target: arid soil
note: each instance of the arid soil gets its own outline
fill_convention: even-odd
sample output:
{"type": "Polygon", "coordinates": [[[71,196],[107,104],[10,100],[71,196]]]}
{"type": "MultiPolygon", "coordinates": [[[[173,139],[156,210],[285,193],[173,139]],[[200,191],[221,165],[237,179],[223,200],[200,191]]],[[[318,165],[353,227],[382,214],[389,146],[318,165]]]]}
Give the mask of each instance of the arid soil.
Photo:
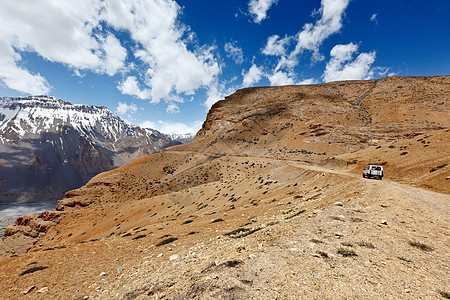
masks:
{"type": "Polygon", "coordinates": [[[8,227],[0,246],[0,295],[6,299],[369,299],[445,299],[450,291],[449,219],[450,214],[449,175],[450,153],[449,76],[387,79],[377,81],[336,83],[304,87],[262,88],[242,90],[213,106],[203,127],[194,142],[138,159],[123,167],[98,175],[80,189],[68,192],[55,210],[40,215],[19,218],[14,226],[8,227]],[[386,170],[383,180],[365,179],[360,175],[366,163],[381,163],[386,170]],[[32,267],[35,272],[19,275],[32,267]]]}

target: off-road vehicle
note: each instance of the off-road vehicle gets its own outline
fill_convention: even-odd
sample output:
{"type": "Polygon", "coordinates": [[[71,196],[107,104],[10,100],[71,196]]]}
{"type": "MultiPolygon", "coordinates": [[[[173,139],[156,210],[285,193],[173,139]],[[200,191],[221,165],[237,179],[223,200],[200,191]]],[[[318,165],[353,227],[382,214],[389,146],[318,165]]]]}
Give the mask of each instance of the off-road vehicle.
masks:
{"type": "Polygon", "coordinates": [[[370,164],[366,166],[363,171],[363,177],[366,178],[370,178],[375,177],[381,180],[382,180],[383,174],[383,167],[380,165],[378,165],[370,164]]]}

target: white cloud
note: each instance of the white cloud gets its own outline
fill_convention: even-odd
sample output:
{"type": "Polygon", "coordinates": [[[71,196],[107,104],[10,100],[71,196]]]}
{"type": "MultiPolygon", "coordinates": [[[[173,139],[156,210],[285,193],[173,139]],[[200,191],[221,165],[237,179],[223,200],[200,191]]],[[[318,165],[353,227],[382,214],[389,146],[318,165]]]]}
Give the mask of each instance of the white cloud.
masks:
{"type": "Polygon", "coordinates": [[[128,113],[133,113],[137,112],[138,108],[134,103],[133,103],[129,105],[127,103],[123,103],[119,101],[118,104],[118,106],[116,108],[116,112],[120,115],[125,115],[128,113]]]}
{"type": "Polygon", "coordinates": [[[130,95],[138,97],[140,99],[149,99],[151,96],[151,91],[148,89],[141,89],[138,85],[137,79],[133,76],[129,76],[123,81],[117,85],[117,87],[122,94],[130,95]]]}
{"type": "Polygon", "coordinates": [[[142,83],[149,88],[151,101],[156,103],[174,93],[190,95],[200,88],[209,86],[221,70],[212,53],[216,49],[209,47],[197,47],[195,51],[188,50],[188,44],[192,41],[193,37],[188,28],[178,22],[178,16],[180,12],[180,8],[174,0],[129,1],[111,1],[105,2],[105,8],[103,14],[104,19],[117,30],[124,30],[129,32],[132,38],[139,47],[133,54],[144,65],[146,78],[142,83]]]}
{"type": "Polygon", "coordinates": [[[294,69],[299,65],[300,57],[305,51],[311,52],[311,58],[313,62],[324,60],[324,56],[319,52],[320,47],[327,38],[333,34],[339,32],[343,25],[342,21],[345,11],[348,6],[350,0],[322,0],[320,8],[312,13],[319,18],[313,23],[306,23],[303,27],[295,36],[286,36],[282,38],[278,35],[273,35],[268,38],[266,44],[261,53],[269,56],[278,56],[279,58],[276,65],[271,73],[260,75],[269,79],[271,85],[311,84],[317,82],[315,79],[308,79],[301,81],[297,81],[294,69]],[[295,41],[293,49],[290,45],[292,41],[295,41]]]}
{"type": "Polygon", "coordinates": [[[323,77],[325,82],[343,80],[350,80],[369,79],[373,77],[374,73],[371,69],[371,66],[375,60],[376,52],[362,53],[357,56],[355,60],[352,58],[357,51],[359,47],[355,44],[351,43],[345,45],[338,45],[334,46],[330,53],[331,58],[326,67],[323,77]]]}
{"type": "Polygon", "coordinates": [[[200,130],[202,126],[203,122],[201,121],[195,121],[191,123],[187,124],[178,122],[166,121],[158,120],[160,121],[154,122],[150,121],[146,121],[139,125],[141,127],[154,129],[165,134],[196,134],[198,130],[200,130]]]}
{"type": "Polygon", "coordinates": [[[371,22],[373,22],[378,25],[378,23],[377,14],[376,13],[372,14],[372,15],[370,19],[371,22]]]}
{"type": "Polygon", "coordinates": [[[319,10],[320,18],[315,24],[309,23],[304,25],[303,30],[297,34],[297,45],[291,56],[297,55],[303,51],[308,50],[313,52],[313,58],[315,57],[320,59],[319,48],[322,45],[323,41],[333,34],[339,32],[342,26],[342,17],[349,3],[349,0],[322,0],[320,9],[319,10]]]}
{"type": "Polygon", "coordinates": [[[204,104],[204,106],[208,109],[210,109],[213,104],[222,99],[224,99],[227,94],[227,93],[223,91],[224,88],[217,83],[218,84],[213,85],[208,89],[207,94],[207,98],[204,104]]]}
{"type": "Polygon", "coordinates": [[[243,51],[240,47],[235,45],[234,43],[228,42],[227,44],[226,42],[224,49],[227,54],[228,57],[232,58],[234,62],[238,64],[242,64],[244,60],[243,55],[243,51]]]}
{"type": "Polygon", "coordinates": [[[46,79],[39,74],[33,74],[27,70],[18,66],[18,63],[21,59],[20,55],[14,52],[14,50],[2,41],[0,41],[0,78],[7,87],[22,92],[36,95],[37,94],[48,94],[51,88],[46,79]]]}
{"type": "Polygon", "coordinates": [[[277,71],[268,77],[268,78],[272,86],[292,85],[296,84],[295,83],[295,81],[288,73],[281,71],[277,71]]]}
{"type": "Polygon", "coordinates": [[[257,66],[254,63],[249,70],[248,71],[248,72],[243,74],[243,86],[246,87],[252,86],[254,84],[260,81],[264,74],[262,70],[257,66]]]}
{"type": "Polygon", "coordinates": [[[265,48],[261,52],[265,55],[278,56],[282,56],[286,54],[286,45],[290,42],[291,38],[287,36],[281,39],[278,35],[273,35],[268,38],[265,48]]]}
{"type": "Polygon", "coordinates": [[[277,4],[278,0],[250,0],[248,5],[249,7],[249,11],[253,18],[254,22],[259,24],[263,20],[267,18],[267,12],[273,4],[277,4]]]}
{"type": "Polygon", "coordinates": [[[0,66],[0,78],[9,88],[28,93],[48,93],[50,89],[49,85],[42,76],[34,75],[24,67],[19,67],[22,61],[20,53],[24,51],[34,52],[46,60],[64,64],[73,69],[90,70],[97,73],[112,75],[118,72],[123,67],[126,56],[126,51],[121,45],[118,39],[108,32],[98,30],[100,19],[99,14],[102,4],[101,0],[77,0],[57,1],[45,0],[39,1],[25,0],[18,4],[11,1],[2,1],[0,13],[0,38],[2,42],[0,46],[0,60],[4,62],[0,66]],[[24,84],[26,79],[28,84],[24,84]]]}
{"type": "Polygon", "coordinates": [[[93,0],[67,0],[63,1],[45,0],[38,1],[24,0],[19,4],[13,1],[2,0],[0,15],[0,79],[8,87],[23,92],[36,94],[49,92],[51,86],[42,75],[32,73],[24,66],[20,53],[25,52],[33,52],[47,61],[63,64],[74,70],[74,74],[81,74],[81,71],[90,71],[111,76],[120,72],[133,70],[145,75],[139,83],[136,77],[131,81],[121,83],[118,87],[125,93],[134,95],[142,99],[150,99],[155,103],[173,93],[188,95],[193,94],[198,88],[208,88],[222,70],[213,54],[215,48],[198,46],[190,29],[177,20],[182,8],[173,0],[117,0],[113,1],[93,0]],[[125,32],[130,34],[129,49],[135,52],[129,52],[125,49],[114,32],[125,32]],[[127,58],[133,59],[133,56],[139,60],[136,68],[125,67],[127,58]]]}
{"type": "Polygon", "coordinates": [[[180,113],[180,109],[176,104],[172,103],[170,103],[166,109],[166,112],[170,114],[180,113]]]}
{"type": "Polygon", "coordinates": [[[316,79],[312,78],[308,78],[308,79],[301,80],[301,81],[297,83],[300,85],[309,85],[318,83],[318,81],[316,79]]]}

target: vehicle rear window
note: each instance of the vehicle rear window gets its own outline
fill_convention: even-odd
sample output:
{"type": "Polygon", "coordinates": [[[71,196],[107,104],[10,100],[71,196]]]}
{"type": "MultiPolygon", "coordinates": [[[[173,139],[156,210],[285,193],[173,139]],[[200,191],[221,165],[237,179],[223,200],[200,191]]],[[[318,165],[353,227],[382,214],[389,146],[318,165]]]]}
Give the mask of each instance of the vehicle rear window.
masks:
{"type": "Polygon", "coordinates": [[[381,171],[381,167],[378,166],[378,167],[373,166],[372,169],[372,170],[381,171]]]}

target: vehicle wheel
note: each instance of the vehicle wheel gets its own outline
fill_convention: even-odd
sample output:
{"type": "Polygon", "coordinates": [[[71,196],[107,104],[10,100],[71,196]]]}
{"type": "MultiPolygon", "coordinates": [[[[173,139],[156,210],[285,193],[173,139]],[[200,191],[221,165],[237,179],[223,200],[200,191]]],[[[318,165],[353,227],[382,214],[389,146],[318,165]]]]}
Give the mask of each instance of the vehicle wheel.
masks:
{"type": "Polygon", "coordinates": [[[379,180],[382,180],[383,176],[381,176],[380,175],[379,180]]]}

